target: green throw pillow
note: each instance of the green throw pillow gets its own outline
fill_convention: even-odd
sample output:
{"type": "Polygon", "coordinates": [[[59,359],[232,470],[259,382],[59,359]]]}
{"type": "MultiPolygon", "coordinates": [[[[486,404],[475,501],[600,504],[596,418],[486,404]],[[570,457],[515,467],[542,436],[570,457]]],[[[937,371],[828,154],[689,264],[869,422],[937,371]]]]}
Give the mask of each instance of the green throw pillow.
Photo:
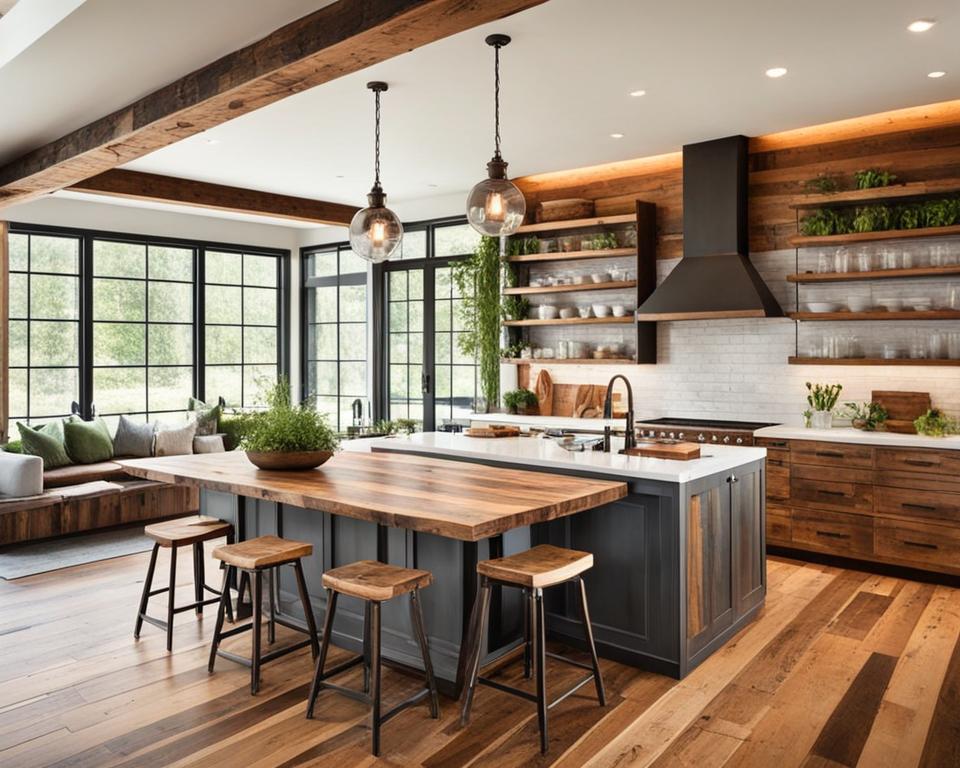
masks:
{"type": "Polygon", "coordinates": [[[112,438],[106,425],[103,420],[98,418],[93,421],[74,420],[65,422],[63,427],[65,436],[66,451],[74,462],[80,464],[90,464],[110,460],[114,455],[112,438]]]}
{"type": "Polygon", "coordinates": [[[42,457],[44,470],[48,470],[69,465],[73,463],[65,450],[63,426],[59,420],[45,424],[37,428],[18,422],[17,426],[20,433],[23,453],[42,457]]]}
{"type": "Polygon", "coordinates": [[[205,435],[213,435],[218,433],[219,423],[221,415],[221,408],[219,405],[211,406],[196,398],[190,397],[188,405],[189,410],[195,413],[197,426],[196,435],[200,436],[205,435]]]}

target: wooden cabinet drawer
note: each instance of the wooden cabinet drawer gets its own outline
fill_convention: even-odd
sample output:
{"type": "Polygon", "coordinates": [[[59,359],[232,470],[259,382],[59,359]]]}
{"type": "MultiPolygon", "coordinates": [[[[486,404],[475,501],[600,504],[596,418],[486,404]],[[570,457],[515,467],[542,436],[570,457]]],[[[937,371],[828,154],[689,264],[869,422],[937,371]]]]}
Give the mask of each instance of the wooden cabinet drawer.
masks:
{"type": "Polygon", "coordinates": [[[812,511],[793,509],[791,516],[791,533],[792,543],[798,547],[847,556],[869,556],[873,554],[874,534],[872,517],[822,511],[812,511]]]}
{"type": "Polygon", "coordinates": [[[791,473],[790,466],[772,463],[768,457],[766,465],[766,494],[768,499],[785,500],[789,499],[790,495],[790,483],[791,473]]]}
{"type": "Polygon", "coordinates": [[[906,449],[878,448],[876,455],[876,467],[880,469],[955,475],[960,474],[960,455],[956,452],[916,449],[906,449]]]}
{"type": "Polygon", "coordinates": [[[878,514],[892,515],[904,517],[927,519],[933,521],[960,522],[960,494],[954,494],[934,491],[894,488],[879,486],[875,488],[875,509],[878,514]]]}
{"type": "Polygon", "coordinates": [[[841,511],[873,513],[873,496],[872,473],[867,470],[791,465],[790,496],[791,505],[841,511]]]}
{"type": "Polygon", "coordinates": [[[791,460],[793,464],[801,463],[825,466],[840,467],[873,468],[874,464],[874,447],[853,444],[828,442],[805,441],[791,441],[791,460]]]}
{"type": "Polygon", "coordinates": [[[766,511],[766,538],[768,544],[774,544],[789,545],[791,542],[791,531],[792,525],[791,516],[791,512],[789,508],[773,504],[768,504],[766,511]]]}
{"type": "Polygon", "coordinates": [[[754,444],[759,447],[765,447],[768,451],[768,458],[774,455],[783,460],[789,461],[790,447],[790,441],[785,439],[775,438],[757,437],[754,444]]]}
{"type": "Polygon", "coordinates": [[[885,519],[876,519],[875,546],[877,556],[909,565],[928,567],[955,573],[960,572],[960,529],[917,522],[910,522],[885,519]]]}

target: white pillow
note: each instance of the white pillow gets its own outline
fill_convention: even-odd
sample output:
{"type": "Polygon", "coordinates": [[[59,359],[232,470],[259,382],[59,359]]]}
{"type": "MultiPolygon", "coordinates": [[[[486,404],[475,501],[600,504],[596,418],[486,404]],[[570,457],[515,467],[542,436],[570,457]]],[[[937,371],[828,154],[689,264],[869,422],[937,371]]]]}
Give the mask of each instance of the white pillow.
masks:
{"type": "Polygon", "coordinates": [[[188,455],[193,453],[193,442],[197,426],[195,422],[191,422],[184,427],[176,428],[171,428],[159,425],[154,438],[154,456],[188,455]]]}
{"type": "Polygon", "coordinates": [[[11,453],[0,450],[0,497],[9,498],[19,498],[40,495],[43,491],[43,459],[38,456],[11,453]]]}
{"type": "Polygon", "coordinates": [[[197,435],[193,441],[193,450],[194,454],[214,453],[224,452],[225,450],[222,435],[197,435]]]}

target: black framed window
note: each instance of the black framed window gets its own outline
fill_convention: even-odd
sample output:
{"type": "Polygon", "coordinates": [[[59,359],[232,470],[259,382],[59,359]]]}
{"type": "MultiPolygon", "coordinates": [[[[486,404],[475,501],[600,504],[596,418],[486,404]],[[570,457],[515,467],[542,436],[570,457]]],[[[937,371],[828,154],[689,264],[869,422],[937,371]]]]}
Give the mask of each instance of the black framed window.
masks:
{"type": "Polygon", "coordinates": [[[359,399],[363,405],[363,414],[369,418],[367,318],[367,264],[353,253],[348,244],[337,244],[331,246],[306,249],[302,252],[304,299],[304,367],[305,395],[314,398],[318,410],[329,415],[337,429],[344,430],[352,424],[353,402],[359,399]]]}
{"type": "Polygon", "coordinates": [[[231,405],[260,406],[260,386],[289,371],[289,251],[235,246],[207,242],[12,223],[10,230],[10,372],[9,403],[11,420],[39,421],[68,414],[73,401],[79,402],[84,417],[96,411],[114,424],[121,413],[145,419],[185,412],[190,395],[212,402],[222,396],[231,405]]]}
{"type": "Polygon", "coordinates": [[[277,331],[280,323],[281,307],[280,287],[281,277],[276,258],[255,253],[207,249],[204,256],[205,354],[204,375],[207,398],[221,396],[230,404],[256,406],[262,403],[262,389],[276,380],[279,370],[279,337],[277,331]]]}
{"type": "Polygon", "coordinates": [[[34,422],[69,415],[71,402],[78,400],[80,391],[81,238],[74,236],[58,236],[43,234],[9,233],[9,415],[8,435],[16,437],[15,421],[34,422]]]}

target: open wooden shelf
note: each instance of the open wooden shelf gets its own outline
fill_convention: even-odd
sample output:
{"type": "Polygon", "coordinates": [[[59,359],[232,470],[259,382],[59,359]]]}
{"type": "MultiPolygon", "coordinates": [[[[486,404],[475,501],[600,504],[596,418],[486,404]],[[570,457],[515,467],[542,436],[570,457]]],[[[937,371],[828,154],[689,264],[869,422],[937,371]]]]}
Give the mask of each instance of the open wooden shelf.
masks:
{"type": "Polygon", "coordinates": [[[502,294],[509,295],[542,294],[584,292],[603,290],[627,289],[636,287],[636,281],[616,281],[600,283],[592,283],[546,286],[535,287],[531,286],[524,286],[504,289],[502,294]]]}
{"type": "Polygon", "coordinates": [[[904,279],[956,275],[960,275],[960,264],[934,267],[917,267],[901,269],[877,270],[858,272],[834,272],[820,273],[810,272],[790,274],[786,277],[789,282],[802,283],[817,283],[862,281],[880,279],[904,279]]]}
{"type": "Polygon", "coordinates": [[[615,317],[611,316],[600,318],[595,317],[591,318],[582,318],[578,317],[574,318],[536,319],[513,320],[503,321],[504,326],[512,327],[566,325],[609,324],[632,324],[636,321],[632,312],[624,317],[615,317]]]}
{"type": "Polygon", "coordinates": [[[805,247],[829,245],[840,245],[848,243],[869,242],[899,239],[908,239],[932,237],[942,237],[960,234],[960,225],[900,230],[890,230],[823,236],[792,236],[789,241],[791,245],[798,247],[805,247]]]}
{"type": "Polygon", "coordinates": [[[585,228],[599,226],[634,223],[637,217],[634,213],[597,217],[536,223],[523,225],[517,230],[518,234],[532,233],[548,231],[585,228]]]}
{"type": "Polygon", "coordinates": [[[813,358],[790,356],[787,361],[792,365],[836,365],[869,366],[884,366],[888,365],[901,366],[960,366],[960,359],[923,359],[901,358],[890,359],[876,358],[813,358]]]}
{"type": "Polygon", "coordinates": [[[509,256],[505,259],[509,262],[548,262],[587,259],[607,258],[633,256],[637,253],[637,248],[612,248],[608,249],[528,254],[509,256]]]}
{"type": "Polygon", "coordinates": [[[517,364],[541,364],[546,365],[569,364],[599,365],[614,364],[635,364],[636,360],[632,358],[591,358],[575,359],[569,358],[563,359],[555,358],[541,359],[515,358],[500,359],[502,363],[517,364]]]}
{"type": "Polygon", "coordinates": [[[882,187],[841,191],[825,194],[821,193],[806,195],[802,201],[791,205],[793,209],[804,210],[848,206],[873,203],[888,203],[942,196],[947,196],[960,193],[960,186],[953,180],[933,180],[927,181],[898,184],[882,187]]]}
{"type": "Polygon", "coordinates": [[[954,310],[934,310],[920,311],[913,310],[909,311],[876,311],[854,312],[848,311],[826,312],[810,312],[806,311],[788,313],[788,317],[795,320],[808,321],[856,321],[931,320],[960,320],[960,311],[954,310]]]}

